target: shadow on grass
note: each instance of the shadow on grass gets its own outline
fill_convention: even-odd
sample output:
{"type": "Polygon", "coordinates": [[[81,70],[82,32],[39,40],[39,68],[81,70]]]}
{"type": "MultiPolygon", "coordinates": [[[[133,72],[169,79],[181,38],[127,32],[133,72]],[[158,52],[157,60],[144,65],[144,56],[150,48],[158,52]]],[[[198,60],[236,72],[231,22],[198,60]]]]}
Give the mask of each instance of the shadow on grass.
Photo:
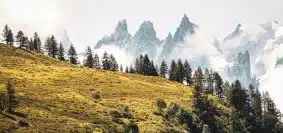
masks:
{"type": "Polygon", "coordinates": [[[18,116],[18,117],[27,118],[28,115],[20,112],[9,112],[10,114],[18,116]]]}

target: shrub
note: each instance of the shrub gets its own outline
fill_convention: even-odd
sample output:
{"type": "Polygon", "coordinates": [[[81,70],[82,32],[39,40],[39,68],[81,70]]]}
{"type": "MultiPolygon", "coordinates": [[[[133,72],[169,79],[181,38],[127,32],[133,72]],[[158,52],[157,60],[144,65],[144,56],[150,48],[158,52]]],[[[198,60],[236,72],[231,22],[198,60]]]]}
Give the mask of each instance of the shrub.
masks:
{"type": "Polygon", "coordinates": [[[101,99],[100,92],[97,92],[93,94],[93,98],[96,100],[100,100],[101,99]]]}
{"type": "Polygon", "coordinates": [[[137,124],[136,124],[132,121],[131,120],[129,124],[125,126],[125,131],[123,132],[128,133],[139,133],[139,129],[137,124]]]}
{"type": "Polygon", "coordinates": [[[167,106],[164,100],[162,99],[158,99],[156,100],[156,104],[157,106],[159,111],[162,112],[163,112],[163,109],[167,107],[167,106]]]}

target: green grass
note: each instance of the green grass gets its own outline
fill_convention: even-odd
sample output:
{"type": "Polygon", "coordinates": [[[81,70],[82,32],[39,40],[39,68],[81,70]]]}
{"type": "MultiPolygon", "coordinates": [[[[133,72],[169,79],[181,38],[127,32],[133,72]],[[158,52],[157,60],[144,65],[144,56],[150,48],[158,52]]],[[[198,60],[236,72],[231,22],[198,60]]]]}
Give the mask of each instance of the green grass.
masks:
{"type": "Polygon", "coordinates": [[[112,121],[109,112],[115,110],[122,110],[124,106],[129,106],[133,116],[133,121],[138,125],[141,132],[157,132],[166,126],[161,117],[153,114],[157,109],[155,102],[158,98],[164,99],[168,104],[172,102],[179,104],[183,108],[190,110],[192,103],[192,89],[184,85],[161,78],[157,77],[149,77],[116,72],[105,71],[85,68],[80,68],[37,53],[26,51],[9,46],[0,45],[0,91],[5,91],[5,81],[12,78],[14,87],[16,90],[16,96],[20,103],[16,110],[21,113],[28,114],[27,118],[23,118],[15,116],[16,120],[12,120],[7,118],[0,118],[0,128],[8,129],[12,124],[16,126],[15,132],[68,132],[73,129],[79,129],[82,133],[86,126],[94,129],[98,132],[102,130],[107,130],[113,125],[119,126],[112,121]],[[30,126],[23,128],[17,127],[17,122],[22,119],[29,122],[30,126]],[[99,92],[102,99],[98,100],[93,98],[93,95],[99,92]]]}

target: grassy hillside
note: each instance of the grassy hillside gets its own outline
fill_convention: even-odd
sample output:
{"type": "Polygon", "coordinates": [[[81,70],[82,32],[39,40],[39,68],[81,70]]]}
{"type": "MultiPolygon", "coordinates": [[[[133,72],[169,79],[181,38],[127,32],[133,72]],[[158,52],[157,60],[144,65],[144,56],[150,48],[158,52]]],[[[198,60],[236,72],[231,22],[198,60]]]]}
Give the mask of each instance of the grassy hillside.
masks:
{"type": "MultiPolygon", "coordinates": [[[[155,102],[158,98],[164,99],[168,105],[173,102],[190,111],[192,103],[191,99],[192,95],[192,89],[184,85],[180,84],[158,77],[148,77],[123,73],[106,71],[84,68],[80,68],[37,53],[26,51],[9,46],[4,45],[0,45],[0,91],[5,91],[5,80],[12,79],[14,87],[16,90],[16,96],[19,102],[19,106],[15,111],[27,114],[27,117],[20,117],[12,114],[15,119],[8,118],[0,115],[0,129],[5,130],[12,129],[16,132],[68,132],[72,130],[77,129],[82,132],[89,128],[99,132],[105,131],[116,125],[118,129],[122,127],[114,122],[110,114],[114,111],[120,111],[127,106],[132,114],[131,120],[138,125],[141,132],[158,132],[162,129],[167,126],[161,117],[153,114],[157,109],[155,102]],[[30,127],[19,127],[18,122],[20,119],[29,123],[30,127]],[[100,95],[100,99],[95,98],[95,95],[100,95]]],[[[128,123],[130,119],[122,119],[121,121],[128,123]]]]}

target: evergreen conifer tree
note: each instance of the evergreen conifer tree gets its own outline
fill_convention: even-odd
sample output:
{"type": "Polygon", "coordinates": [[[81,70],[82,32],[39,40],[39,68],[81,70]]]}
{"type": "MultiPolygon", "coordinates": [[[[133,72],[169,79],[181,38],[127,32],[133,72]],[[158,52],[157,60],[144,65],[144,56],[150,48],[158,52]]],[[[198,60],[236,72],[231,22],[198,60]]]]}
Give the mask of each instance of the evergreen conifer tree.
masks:
{"type": "Polygon", "coordinates": [[[110,57],[110,70],[113,71],[118,71],[119,67],[118,68],[118,64],[114,56],[111,54],[110,57]]]}
{"type": "MultiPolygon", "coordinates": [[[[54,36],[52,35],[50,38],[48,37],[45,43],[45,48],[47,51],[49,56],[54,57],[52,58],[56,58],[56,57],[58,54],[58,48],[57,44],[58,45],[56,40],[54,36]]],[[[39,48],[35,48],[35,43],[33,40],[33,49],[36,50],[39,48]]]]}
{"type": "Polygon", "coordinates": [[[163,60],[160,66],[160,70],[159,75],[164,78],[166,78],[166,75],[168,71],[168,67],[165,61],[163,60]]]}
{"type": "Polygon", "coordinates": [[[180,58],[177,63],[177,67],[175,68],[176,76],[176,81],[180,83],[183,83],[184,79],[184,67],[182,62],[180,58]]]}
{"type": "Polygon", "coordinates": [[[89,45],[86,50],[85,57],[86,55],[86,58],[84,62],[84,65],[85,67],[94,68],[94,60],[92,51],[89,45]]]}
{"type": "Polygon", "coordinates": [[[170,67],[169,75],[169,79],[172,80],[176,81],[176,68],[177,66],[175,60],[172,60],[170,67]]]}
{"type": "Polygon", "coordinates": [[[190,66],[187,60],[185,60],[184,65],[184,77],[187,84],[188,85],[192,85],[192,71],[190,66]]]}
{"type": "Polygon", "coordinates": [[[75,64],[75,65],[78,64],[77,52],[76,51],[74,46],[72,45],[74,44],[71,44],[69,50],[68,51],[68,55],[70,63],[75,64]]]}
{"type": "Polygon", "coordinates": [[[62,61],[65,61],[65,51],[63,46],[61,42],[59,45],[58,52],[58,59],[62,61]]]}
{"type": "Polygon", "coordinates": [[[121,64],[120,66],[120,72],[125,72],[123,70],[123,66],[121,64]]]}
{"type": "Polygon", "coordinates": [[[97,69],[101,69],[100,60],[98,55],[96,54],[95,53],[94,60],[94,67],[97,69]]]}
{"type": "MultiPolygon", "coordinates": [[[[41,41],[36,31],[34,34],[34,42],[33,40],[34,50],[37,52],[41,52],[41,41]]],[[[57,48],[57,44],[57,43],[55,44],[54,44],[56,47],[55,52],[57,48]]]]}

